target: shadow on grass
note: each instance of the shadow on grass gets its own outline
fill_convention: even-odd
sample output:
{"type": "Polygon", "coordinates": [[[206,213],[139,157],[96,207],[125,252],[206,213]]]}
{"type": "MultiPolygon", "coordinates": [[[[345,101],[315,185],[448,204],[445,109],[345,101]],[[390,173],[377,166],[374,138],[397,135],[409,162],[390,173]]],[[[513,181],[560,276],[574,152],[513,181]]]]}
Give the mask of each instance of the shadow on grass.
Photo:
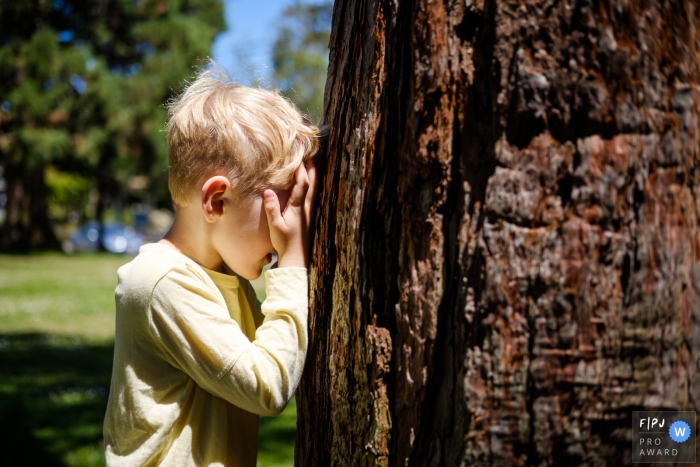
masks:
{"type": "Polygon", "coordinates": [[[83,466],[104,465],[102,441],[102,424],[106,407],[112,366],[113,346],[111,342],[102,344],[86,343],[77,338],[40,334],[0,334],[0,451],[3,465],[30,466],[83,466]]]}
{"type": "MultiPolygon", "coordinates": [[[[114,347],[112,342],[100,343],[82,341],[76,337],[32,333],[19,334],[0,334],[0,466],[79,467],[104,466],[102,429],[110,383],[114,347]]],[[[265,467],[292,466],[293,462],[296,427],[296,405],[293,399],[281,415],[273,418],[261,417],[258,464],[265,467]]]]}
{"type": "Polygon", "coordinates": [[[290,467],[294,465],[294,451],[296,436],[296,404],[295,399],[292,399],[289,404],[279,416],[275,417],[260,417],[259,443],[258,458],[258,465],[264,467],[290,467]]]}

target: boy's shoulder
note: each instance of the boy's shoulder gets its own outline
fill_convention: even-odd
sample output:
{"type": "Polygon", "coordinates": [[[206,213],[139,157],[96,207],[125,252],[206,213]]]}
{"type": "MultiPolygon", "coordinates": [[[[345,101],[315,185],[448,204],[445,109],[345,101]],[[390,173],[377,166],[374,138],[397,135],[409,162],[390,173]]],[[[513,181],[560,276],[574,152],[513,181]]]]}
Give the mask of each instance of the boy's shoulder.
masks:
{"type": "Polygon", "coordinates": [[[157,284],[161,283],[163,278],[169,275],[186,276],[192,279],[201,281],[205,287],[209,288],[214,285],[202,268],[195,262],[186,256],[162,244],[154,243],[144,245],[140,248],[139,253],[133,260],[119,268],[117,273],[118,277],[117,295],[136,295],[144,297],[149,296],[153,291],[157,284]]]}

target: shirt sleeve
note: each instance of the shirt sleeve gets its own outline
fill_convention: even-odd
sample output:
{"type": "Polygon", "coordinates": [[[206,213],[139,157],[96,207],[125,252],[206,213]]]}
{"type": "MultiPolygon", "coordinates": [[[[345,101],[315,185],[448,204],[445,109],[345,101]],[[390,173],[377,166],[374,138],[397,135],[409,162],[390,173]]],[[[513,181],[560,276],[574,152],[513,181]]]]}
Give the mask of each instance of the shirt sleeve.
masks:
{"type": "Polygon", "coordinates": [[[266,298],[261,307],[262,312],[265,317],[262,325],[257,329],[255,339],[252,344],[237,361],[232,368],[229,380],[244,384],[231,389],[242,399],[249,395],[255,394],[256,399],[248,401],[250,405],[240,405],[244,409],[263,415],[277,415],[284,409],[298,387],[304,367],[308,344],[307,324],[308,320],[308,277],[306,268],[279,268],[266,271],[266,298]],[[265,407],[264,412],[248,408],[253,406],[265,407]]]}
{"type": "Polygon", "coordinates": [[[250,342],[214,291],[202,280],[186,268],[175,268],[164,276],[154,289],[151,304],[151,326],[168,360],[195,380],[198,385],[210,393],[250,412],[265,415],[275,415],[281,412],[293,395],[299,383],[304,364],[308,342],[307,331],[308,301],[307,272],[306,268],[284,268],[266,272],[267,299],[262,305],[262,312],[266,318],[257,330],[255,340],[250,342]]]}

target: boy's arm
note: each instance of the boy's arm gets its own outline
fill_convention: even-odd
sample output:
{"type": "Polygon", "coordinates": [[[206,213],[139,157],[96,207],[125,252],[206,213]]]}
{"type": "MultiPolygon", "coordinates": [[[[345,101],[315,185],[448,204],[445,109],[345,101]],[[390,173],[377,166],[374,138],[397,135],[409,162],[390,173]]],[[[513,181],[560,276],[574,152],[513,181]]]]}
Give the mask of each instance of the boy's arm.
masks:
{"type": "Polygon", "coordinates": [[[169,272],[154,289],[151,305],[151,326],[168,362],[194,379],[197,384],[208,392],[248,411],[263,415],[275,415],[281,412],[293,395],[300,380],[307,349],[307,318],[308,310],[307,271],[303,268],[283,268],[266,272],[267,286],[267,298],[261,307],[266,319],[257,331],[255,341],[251,343],[234,320],[229,317],[228,310],[219,303],[214,293],[188,270],[179,268],[169,272]]]}
{"type": "Polygon", "coordinates": [[[264,318],[263,324],[257,329],[255,339],[237,361],[226,379],[231,386],[227,390],[240,402],[235,404],[247,410],[264,415],[277,415],[284,409],[298,387],[304,366],[308,346],[307,323],[308,313],[307,270],[303,268],[282,268],[266,271],[266,298],[261,307],[264,318]],[[255,408],[263,408],[264,412],[255,408]]]}

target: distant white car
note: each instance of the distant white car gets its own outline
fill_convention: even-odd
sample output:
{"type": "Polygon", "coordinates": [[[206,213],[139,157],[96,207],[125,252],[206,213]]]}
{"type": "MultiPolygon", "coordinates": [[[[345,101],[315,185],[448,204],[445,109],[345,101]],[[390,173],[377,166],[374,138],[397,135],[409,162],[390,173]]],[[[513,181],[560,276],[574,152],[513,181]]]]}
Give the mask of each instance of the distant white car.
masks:
{"type": "MultiPolygon", "coordinates": [[[[121,253],[133,255],[137,254],[139,249],[144,244],[144,238],[139,234],[130,226],[125,226],[118,222],[109,222],[103,224],[103,232],[101,243],[105,250],[112,253],[121,253]]],[[[89,221],[81,226],[70,238],[63,248],[68,252],[98,251],[98,241],[100,236],[99,223],[95,221],[89,221]]]]}

